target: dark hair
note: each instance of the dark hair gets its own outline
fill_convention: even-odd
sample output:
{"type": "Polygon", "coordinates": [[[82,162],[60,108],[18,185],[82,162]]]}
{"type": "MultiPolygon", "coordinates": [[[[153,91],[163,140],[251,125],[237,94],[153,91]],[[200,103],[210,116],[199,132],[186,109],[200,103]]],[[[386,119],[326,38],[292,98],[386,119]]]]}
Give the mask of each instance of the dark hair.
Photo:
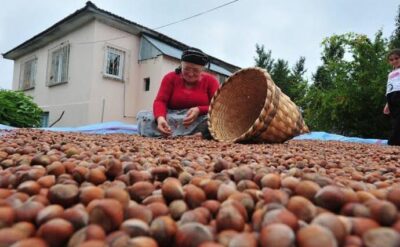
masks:
{"type": "Polygon", "coordinates": [[[400,56],[400,48],[395,48],[391,50],[390,50],[387,56],[388,58],[393,55],[395,55],[400,56]]]}
{"type": "Polygon", "coordinates": [[[181,66],[180,66],[176,68],[175,71],[176,74],[181,74],[182,70],[181,66]]]}
{"type": "Polygon", "coordinates": [[[190,47],[183,51],[181,58],[181,62],[182,61],[188,62],[204,66],[209,62],[209,60],[208,56],[199,49],[191,47],[190,47]]]}

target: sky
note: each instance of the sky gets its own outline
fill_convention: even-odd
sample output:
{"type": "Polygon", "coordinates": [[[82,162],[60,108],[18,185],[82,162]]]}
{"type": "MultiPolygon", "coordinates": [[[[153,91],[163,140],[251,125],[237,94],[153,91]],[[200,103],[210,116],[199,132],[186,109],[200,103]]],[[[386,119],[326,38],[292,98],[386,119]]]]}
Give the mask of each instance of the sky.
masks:
{"type": "MultiPolygon", "coordinates": [[[[273,59],[281,58],[288,61],[291,68],[302,55],[306,58],[307,76],[309,80],[321,62],[322,42],[324,38],[337,34],[352,32],[373,38],[378,30],[382,30],[385,37],[390,37],[395,28],[395,20],[400,2],[396,0],[241,0],[233,1],[229,0],[91,0],[97,7],[149,28],[153,29],[185,44],[202,49],[206,53],[242,68],[254,66],[255,48],[256,44],[263,45],[266,50],[271,50],[273,59]],[[155,29],[167,24],[175,22],[220,6],[230,2],[233,2],[215,10],[163,28],[155,29]]],[[[12,1],[2,1],[0,15],[0,54],[7,52],[79,9],[85,6],[86,0],[14,0],[12,1]]],[[[5,59],[0,55],[0,88],[11,89],[13,77],[13,61],[5,59]]]]}

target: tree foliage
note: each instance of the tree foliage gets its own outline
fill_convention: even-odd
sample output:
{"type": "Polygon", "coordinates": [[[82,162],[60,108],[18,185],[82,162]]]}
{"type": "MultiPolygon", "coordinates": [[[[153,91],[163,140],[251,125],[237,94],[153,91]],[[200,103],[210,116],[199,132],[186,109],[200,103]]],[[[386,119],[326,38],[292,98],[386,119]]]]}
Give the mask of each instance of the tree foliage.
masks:
{"type": "Polygon", "coordinates": [[[323,41],[322,64],[313,76],[314,84],[310,86],[307,96],[303,98],[304,113],[307,124],[313,129],[326,131],[353,136],[381,138],[388,134],[384,131],[389,129],[389,122],[382,113],[385,102],[385,90],[387,75],[390,69],[386,60],[388,41],[382,37],[382,32],[378,31],[373,40],[364,35],[349,33],[341,35],[333,35],[323,41]]]}
{"type": "Polygon", "coordinates": [[[264,45],[260,45],[256,44],[256,49],[255,66],[266,69],[271,76],[277,86],[296,103],[299,103],[304,96],[306,92],[307,88],[307,81],[304,77],[305,72],[306,72],[304,64],[305,64],[305,57],[300,57],[293,68],[291,70],[287,61],[283,59],[276,59],[272,58],[272,54],[271,50],[265,51],[264,45]]]}
{"type": "Polygon", "coordinates": [[[17,127],[39,127],[41,122],[42,110],[33,102],[32,97],[26,95],[22,92],[18,91],[4,90],[0,90],[0,124],[2,124],[17,127]]]}
{"type": "Polygon", "coordinates": [[[312,82],[308,83],[304,76],[306,71],[304,66],[305,58],[301,57],[291,70],[287,62],[281,59],[273,59],[271,50],[265,51],[264,46],[256,45],[256,56],[255,61],[257,66],[267,69],[276,83],[303,111],[303,115],[308,126],[314,131],[323,131],[352,136],[358,136],[366,138],[387,138],[390,127],[389,118],[383,114],[383,108],[386,102],[385,95],[387,76],[390,71],[390,67],[387,61],[387,53],[389,49],[400,48],[400,5],[396,19],[395,29],[390,38],[384,38],[381,30],[377,31],[374,37],[369,38],[365,35],[352,33],[347,33],[339,35],[333,35],[323,40],[322,45],[321,64],[312,75],[312,82]]]}
{"type": "Polygon", "coordinates": [[[400,6],[399,4],[397,15],[395,21],[395,29],[391,37],[390,46],[391,49],[396,48],[400,48],[400,6]]]}

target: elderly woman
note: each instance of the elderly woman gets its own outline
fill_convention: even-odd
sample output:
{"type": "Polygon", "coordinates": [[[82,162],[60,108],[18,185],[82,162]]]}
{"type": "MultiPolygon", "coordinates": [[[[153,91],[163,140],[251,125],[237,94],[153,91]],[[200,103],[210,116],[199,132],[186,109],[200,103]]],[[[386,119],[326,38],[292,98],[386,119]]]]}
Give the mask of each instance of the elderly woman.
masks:
{"type": "Polygon", "coordinates": [[[174,71],[165,75],[153,104],[153,112],[143,111],[138,113],[137,117],[138,123],[138,130],[140,135],[153,137],[164,136],[175,136],[192,135],[199,132],[205,137],[209,136],[207,125],[207,116],[210,100],[219,87],[219,84],[215,77],[203,71],[205,66],[208,62],[208,56],[204,54],[201,50],[194,48],[189,48],[182,53],[181,60],[181,66],[174,71]]]}

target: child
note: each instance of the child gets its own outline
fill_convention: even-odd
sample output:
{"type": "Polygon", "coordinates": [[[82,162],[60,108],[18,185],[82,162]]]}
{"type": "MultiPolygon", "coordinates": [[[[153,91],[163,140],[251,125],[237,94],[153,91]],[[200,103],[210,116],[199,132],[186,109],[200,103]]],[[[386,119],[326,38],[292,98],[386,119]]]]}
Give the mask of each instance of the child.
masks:
{"type": "Polygon", "coordinates": [[[393,67],[393,71],[389,73],[388,78],[386,92],[387,103],[386,104],[383,111],[384,114],[389,114],[392,119],[392,133],[388,141],[388,145],[400,145],[400,49],[397,48],[390,51],[388,55],[389,64],[393,67]]]}

